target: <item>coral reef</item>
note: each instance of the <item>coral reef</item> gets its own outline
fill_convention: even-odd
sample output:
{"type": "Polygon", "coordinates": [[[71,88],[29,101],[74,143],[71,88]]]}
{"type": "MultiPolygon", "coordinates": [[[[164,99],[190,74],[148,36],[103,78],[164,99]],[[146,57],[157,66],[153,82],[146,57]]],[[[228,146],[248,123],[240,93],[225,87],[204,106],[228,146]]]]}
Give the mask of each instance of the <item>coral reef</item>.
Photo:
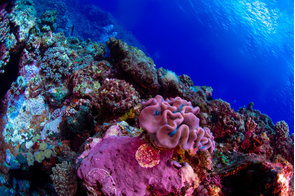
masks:
{"type": "Polygon", "coordinates": [[[0,73],[4,72],[5,65],[18,65],[17,73],[1,102],[0,125],[0,195],[187,195],[213,196],[234,195],[294,195],[294,162],[294,136],[289,136],[289,126],[283,121],[274,123],[268,116],[255,109],[253,102],[235,112],[226,101],[212,98],[213,89],[208,86],[196,86],[188,75],[177,76],[173,71],[162,68],[156,69],[154,62],[142,50],[130,45],[130,40],[121,40],[110,36],[124,37],[111,16],[94,7],[71,0],[44,1],[18,0],[9,3],[1,4],[0,19],[0,73]],[[77,6],[85,16],[69,14],[69,10],[77,6]],[[86,17],[97,17],[97,24],[90,24],[86,17]],[[78,34],[87,36],[91,34],[91,39],[83,40],[78,34]],[[37,5],[39,18],[37,18],[34,3],[37,5]],[[73,29],[73,36],[69,37],[69,29],[73,29]],[[99,30],[95,31],[93,26],[100,26],[99,30]],[[72,7],[67,7],[67,3],[72,3],[72,7]],[[76,18],[78,23],[72,23],[76,18]]]}
{"type": "Polygon", "coordinates": [[[49,26],[51,31],[55,31],[57,28],[56,20],[57,16],[57,11],[55,10],[46,10],[40,17],[38,21],[38,24],[40,29],[45,28],[45,26],[49,26]]]}
{"type": "Polygon", "coordinates": [[[106,42],[110,50],[110,56],[118,68],[118,72],[125,76],[124,79],[131,82],[131,83],[136,84],[140,87],[141,91],[138,92],[142,94],[142,91],[147,92],[152,95],[157,94],[160,86],[158,83],[157,73],[156,72],[155,65],[152,59],[146,56],[142,51],[135,47],[129,46],[121,40],[117,40],[112,36],[109,41],[106,42]]]}

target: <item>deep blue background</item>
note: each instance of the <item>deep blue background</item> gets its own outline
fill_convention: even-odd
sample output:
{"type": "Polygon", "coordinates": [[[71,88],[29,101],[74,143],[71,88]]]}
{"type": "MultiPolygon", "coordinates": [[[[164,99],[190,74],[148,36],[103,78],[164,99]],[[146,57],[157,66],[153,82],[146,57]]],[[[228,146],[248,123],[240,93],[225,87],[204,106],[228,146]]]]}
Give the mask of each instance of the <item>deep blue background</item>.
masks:
{"type": "Polygon", "coordinates": [[[274,123],[284,119],[290,127],[290,132],[294,132],[294,67],[293,63],[294,45],[294,29],[294,4],[292,0],[282,1],[267,0],[263,1],[247,0],[233,0],[229,1],[213,0],[132,0],[105,0],[93,1],[92,3],[109,12],[130,31],[145,47],[157,66],[174,71],[177,75],[188,74],[193,80],[195,85],[205,85],[213,87],[213,99],[220,98],[230,103],[235,112],[240,107],[247,106],[249,102],[254,102],[254,109],[258,109],[271,117],[274,123]]]}

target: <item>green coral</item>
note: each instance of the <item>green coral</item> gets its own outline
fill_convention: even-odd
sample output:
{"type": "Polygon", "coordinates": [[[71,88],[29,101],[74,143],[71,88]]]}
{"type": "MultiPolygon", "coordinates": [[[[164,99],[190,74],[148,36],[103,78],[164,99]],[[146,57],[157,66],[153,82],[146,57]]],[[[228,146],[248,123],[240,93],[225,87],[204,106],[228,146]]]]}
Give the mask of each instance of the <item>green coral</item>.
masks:
{"type": "Polygon", "coordinates": [[[228,165],[230,165],[229,161],[225,155],[221,152],[218,154],[221,156],[221,160],[223,164],[228,165]]]}

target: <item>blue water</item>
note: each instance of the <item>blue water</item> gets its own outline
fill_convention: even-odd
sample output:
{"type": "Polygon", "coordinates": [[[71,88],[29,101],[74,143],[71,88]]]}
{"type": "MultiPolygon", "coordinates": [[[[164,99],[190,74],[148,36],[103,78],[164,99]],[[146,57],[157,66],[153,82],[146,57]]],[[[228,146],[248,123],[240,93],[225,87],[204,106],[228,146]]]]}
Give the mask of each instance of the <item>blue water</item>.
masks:
{"type": "Polygon", "coordinates": [[[273,120],[274,124],[278,121],[285,120],[290,128],[290,132],[294,132],[294,66],[293,62],[294,56],[294,2],[290,0],[284,1],[266,0],[262,1],[248,0],[229,0],[225,1],[219,0],[139,0],[120,0],[94,1],[92,3],[109,12],[130,31],[145,47],[157,66],[174,71],[177,75],[188,74],[193,80],[195,85],[205,85],[213,87],[213,99],[220,98],[230,103],[232,108],[236,110],[241,107],[247,106],[249,102],[254,102],[254,108],[268,115],[273,120]]]}

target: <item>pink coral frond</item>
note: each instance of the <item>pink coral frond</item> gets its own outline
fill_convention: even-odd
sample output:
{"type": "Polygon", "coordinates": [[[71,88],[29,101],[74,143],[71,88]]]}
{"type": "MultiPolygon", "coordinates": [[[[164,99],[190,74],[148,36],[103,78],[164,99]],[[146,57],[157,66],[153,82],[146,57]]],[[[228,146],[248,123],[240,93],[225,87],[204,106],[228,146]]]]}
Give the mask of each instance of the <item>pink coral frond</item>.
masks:
{"type": "Polygon", "coordinates": [[[191,103],[178,97],[164,100],[162,96],[158,95],[154,98],[152,98],[142,104],[146,107],[141,111],[139,119],[140,126],[149,133],[155,144],[159,147],[174,148],[179,145],[185,150],[191,149],[194,153],[199,149],[203,151],[208,150],[212,153],[215,147],[214,138],[209,128],[205,127],[203,130],[199,125],[199,119],[195,115],[199,113],[200,109],[199,107],[193,107],[191,103]]]}

